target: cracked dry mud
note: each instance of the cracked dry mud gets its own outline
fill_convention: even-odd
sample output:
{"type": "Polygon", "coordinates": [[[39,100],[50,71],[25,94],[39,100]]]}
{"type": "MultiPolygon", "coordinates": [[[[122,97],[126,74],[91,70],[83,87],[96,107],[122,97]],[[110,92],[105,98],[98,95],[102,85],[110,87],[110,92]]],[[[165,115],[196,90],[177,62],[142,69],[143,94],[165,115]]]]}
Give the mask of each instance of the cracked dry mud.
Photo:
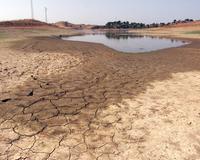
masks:
{"type": "Polygon", "coordinates": [[[163,50],[151,54],[133,55],[118,54],[118,53],[101,45],[75,42],[63,42],[59,40],[42,38],[32,40],[29,42],[22,42],[29,46],[29,43],[39,42],[34,47],[20,48],[14,48],[26,52],[36,52],[41,48],[49,52],[60,52],[71,51],[68,54],[82,59],[80,63],[67,72],[61,74],[44,76],[34,75],[23,84],[14,89],[6,93],[2,93],[0,105],[0,159],[17,160],[72,160],[79,159],[86,160],[94,159],[98,160],[151,159],[198,159],[200,156],[199,150],[200,146],[199,125],[200,117],[199,112],[200,99],[198,96],[200,92],[200,78],[199,74],[200,66],[200,50],[199,41],[195,40],[192,44],[180,48],[163,50]],[[188,95],[189,91],[194,94],[188,95]],[[49,43],[48,48],[46,43],[49,43]]]}

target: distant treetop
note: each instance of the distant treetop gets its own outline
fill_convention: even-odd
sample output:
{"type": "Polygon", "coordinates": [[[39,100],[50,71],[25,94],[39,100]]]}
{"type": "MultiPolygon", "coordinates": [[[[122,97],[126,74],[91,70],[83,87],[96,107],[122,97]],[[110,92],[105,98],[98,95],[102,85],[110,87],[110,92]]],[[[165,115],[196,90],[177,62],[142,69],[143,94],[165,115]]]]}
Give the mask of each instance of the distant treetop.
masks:
{"type": "Polygon", "coordinates": [[[184,20],[174,20],[173,22],[165,23],[158,23],[146,24],[142,23],[130,22],[126,21],[122,22],[123,21],[119,21],[109,22],[105,24],[107,25],[101,26],[96,26],[92,28],[95,29],[103,28],[108,29],[138,29],[149,28],[153,28],[167,26],[175,24],[183,23],[187,23],[195,21],[192,19],[186,19],[184,20]]]}

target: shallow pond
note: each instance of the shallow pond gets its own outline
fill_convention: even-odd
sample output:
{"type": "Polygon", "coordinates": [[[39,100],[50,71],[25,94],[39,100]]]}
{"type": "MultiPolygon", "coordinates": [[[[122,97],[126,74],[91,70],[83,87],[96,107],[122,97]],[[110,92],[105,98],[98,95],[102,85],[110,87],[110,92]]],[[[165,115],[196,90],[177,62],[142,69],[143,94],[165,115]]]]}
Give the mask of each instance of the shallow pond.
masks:
{"type": "Polygon", "coordinates": [[[187,44],[187,42],[179,40],[170,39],[157,37],[151,36],[147,36],[132,34],[111,33],[102,33],[100,34],[89,34],[74,36],[65,37],[61,38],[64,40],[77,41],[87,42],[100,43],[105,45],[118,51],[130,53],[147,52],[163,49],[167,48],[178,47],[187,44]]]}

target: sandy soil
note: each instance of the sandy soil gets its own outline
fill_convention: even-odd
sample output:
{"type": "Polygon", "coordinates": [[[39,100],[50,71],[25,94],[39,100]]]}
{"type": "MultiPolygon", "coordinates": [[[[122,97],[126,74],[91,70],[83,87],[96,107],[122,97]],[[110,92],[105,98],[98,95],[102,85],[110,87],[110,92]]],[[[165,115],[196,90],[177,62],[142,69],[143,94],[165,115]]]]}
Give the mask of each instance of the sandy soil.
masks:
{"type": "Polygon", "coordinates": [[[95,159],[101,160],[113,159],[122,160],[126,159],[135,160],[163,160],[174,159],[197,160],[200,156],[200,137],[199,133],[200,127],[200,111],[199,107],[200,103],[200,39],[189,39],[193,42],[186,46],[158,51],[144,54],[122,54],[99,44],[62,41],[54,38],[29,38],[12,43],[2,42],[0,54],[1,58],[0,69],[1,84],[0,105],[0,159],[54,160],[95,159]]]}
{"type": "Polygon", "coordinates": [[[153,28],[149,29],[135,30],[130,30],[130,32],[142,34],[147,35],[161,36],[170,37],[187,38],[191,38],[200,39],[200,24],[199,22],[195,25],[189,25],[183,26],[179,25],[175,27],[167,27],[153,28]]]}

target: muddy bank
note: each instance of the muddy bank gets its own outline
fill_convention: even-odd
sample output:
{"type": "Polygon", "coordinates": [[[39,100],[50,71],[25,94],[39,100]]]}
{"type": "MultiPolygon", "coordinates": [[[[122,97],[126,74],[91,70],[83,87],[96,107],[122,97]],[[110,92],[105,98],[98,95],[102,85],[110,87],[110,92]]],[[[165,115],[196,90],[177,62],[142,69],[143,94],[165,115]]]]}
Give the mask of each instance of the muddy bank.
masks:
{"type": "Polygon", "coordinates": [[[40,74],[35,73],[21,85],[11,91],[2,94],[0,105],[1,110],[0,115],[1,119],[0,148],[0,159],[85,159],[185,159],[196,159],[199,155],[198,148],[200,147],[198,131],[199,127],[199,115],[200,111],[197,107],[200,103],[199,95],[200,91],[199,75],[200,71],[200,40],[194,40],[190,45],[143,54],[122,54],[99,44],[61,41],[57,39],[41,38],[35,38],[15,43],[11,49],[13,53],[22,53],[25,55],[36,54],[40,56],[46,53],[49,58],[51,63],[47,66],[44,59],[41,68],[45,70],[40,74]],[[52,67],[59,63],[61,68],[70,57],[79,60],[80,63],[69,69],[59,73],[52,67]],[[52,69],[52,73],[44,74],[50,65],[52,69]],[[64,61],[56,63],[54,61],[61,56],[64,61]],[[56,52],[55,59],[51,59],[56,52]],[[63,58],[64,55],[69,57],[63,58]]]}

